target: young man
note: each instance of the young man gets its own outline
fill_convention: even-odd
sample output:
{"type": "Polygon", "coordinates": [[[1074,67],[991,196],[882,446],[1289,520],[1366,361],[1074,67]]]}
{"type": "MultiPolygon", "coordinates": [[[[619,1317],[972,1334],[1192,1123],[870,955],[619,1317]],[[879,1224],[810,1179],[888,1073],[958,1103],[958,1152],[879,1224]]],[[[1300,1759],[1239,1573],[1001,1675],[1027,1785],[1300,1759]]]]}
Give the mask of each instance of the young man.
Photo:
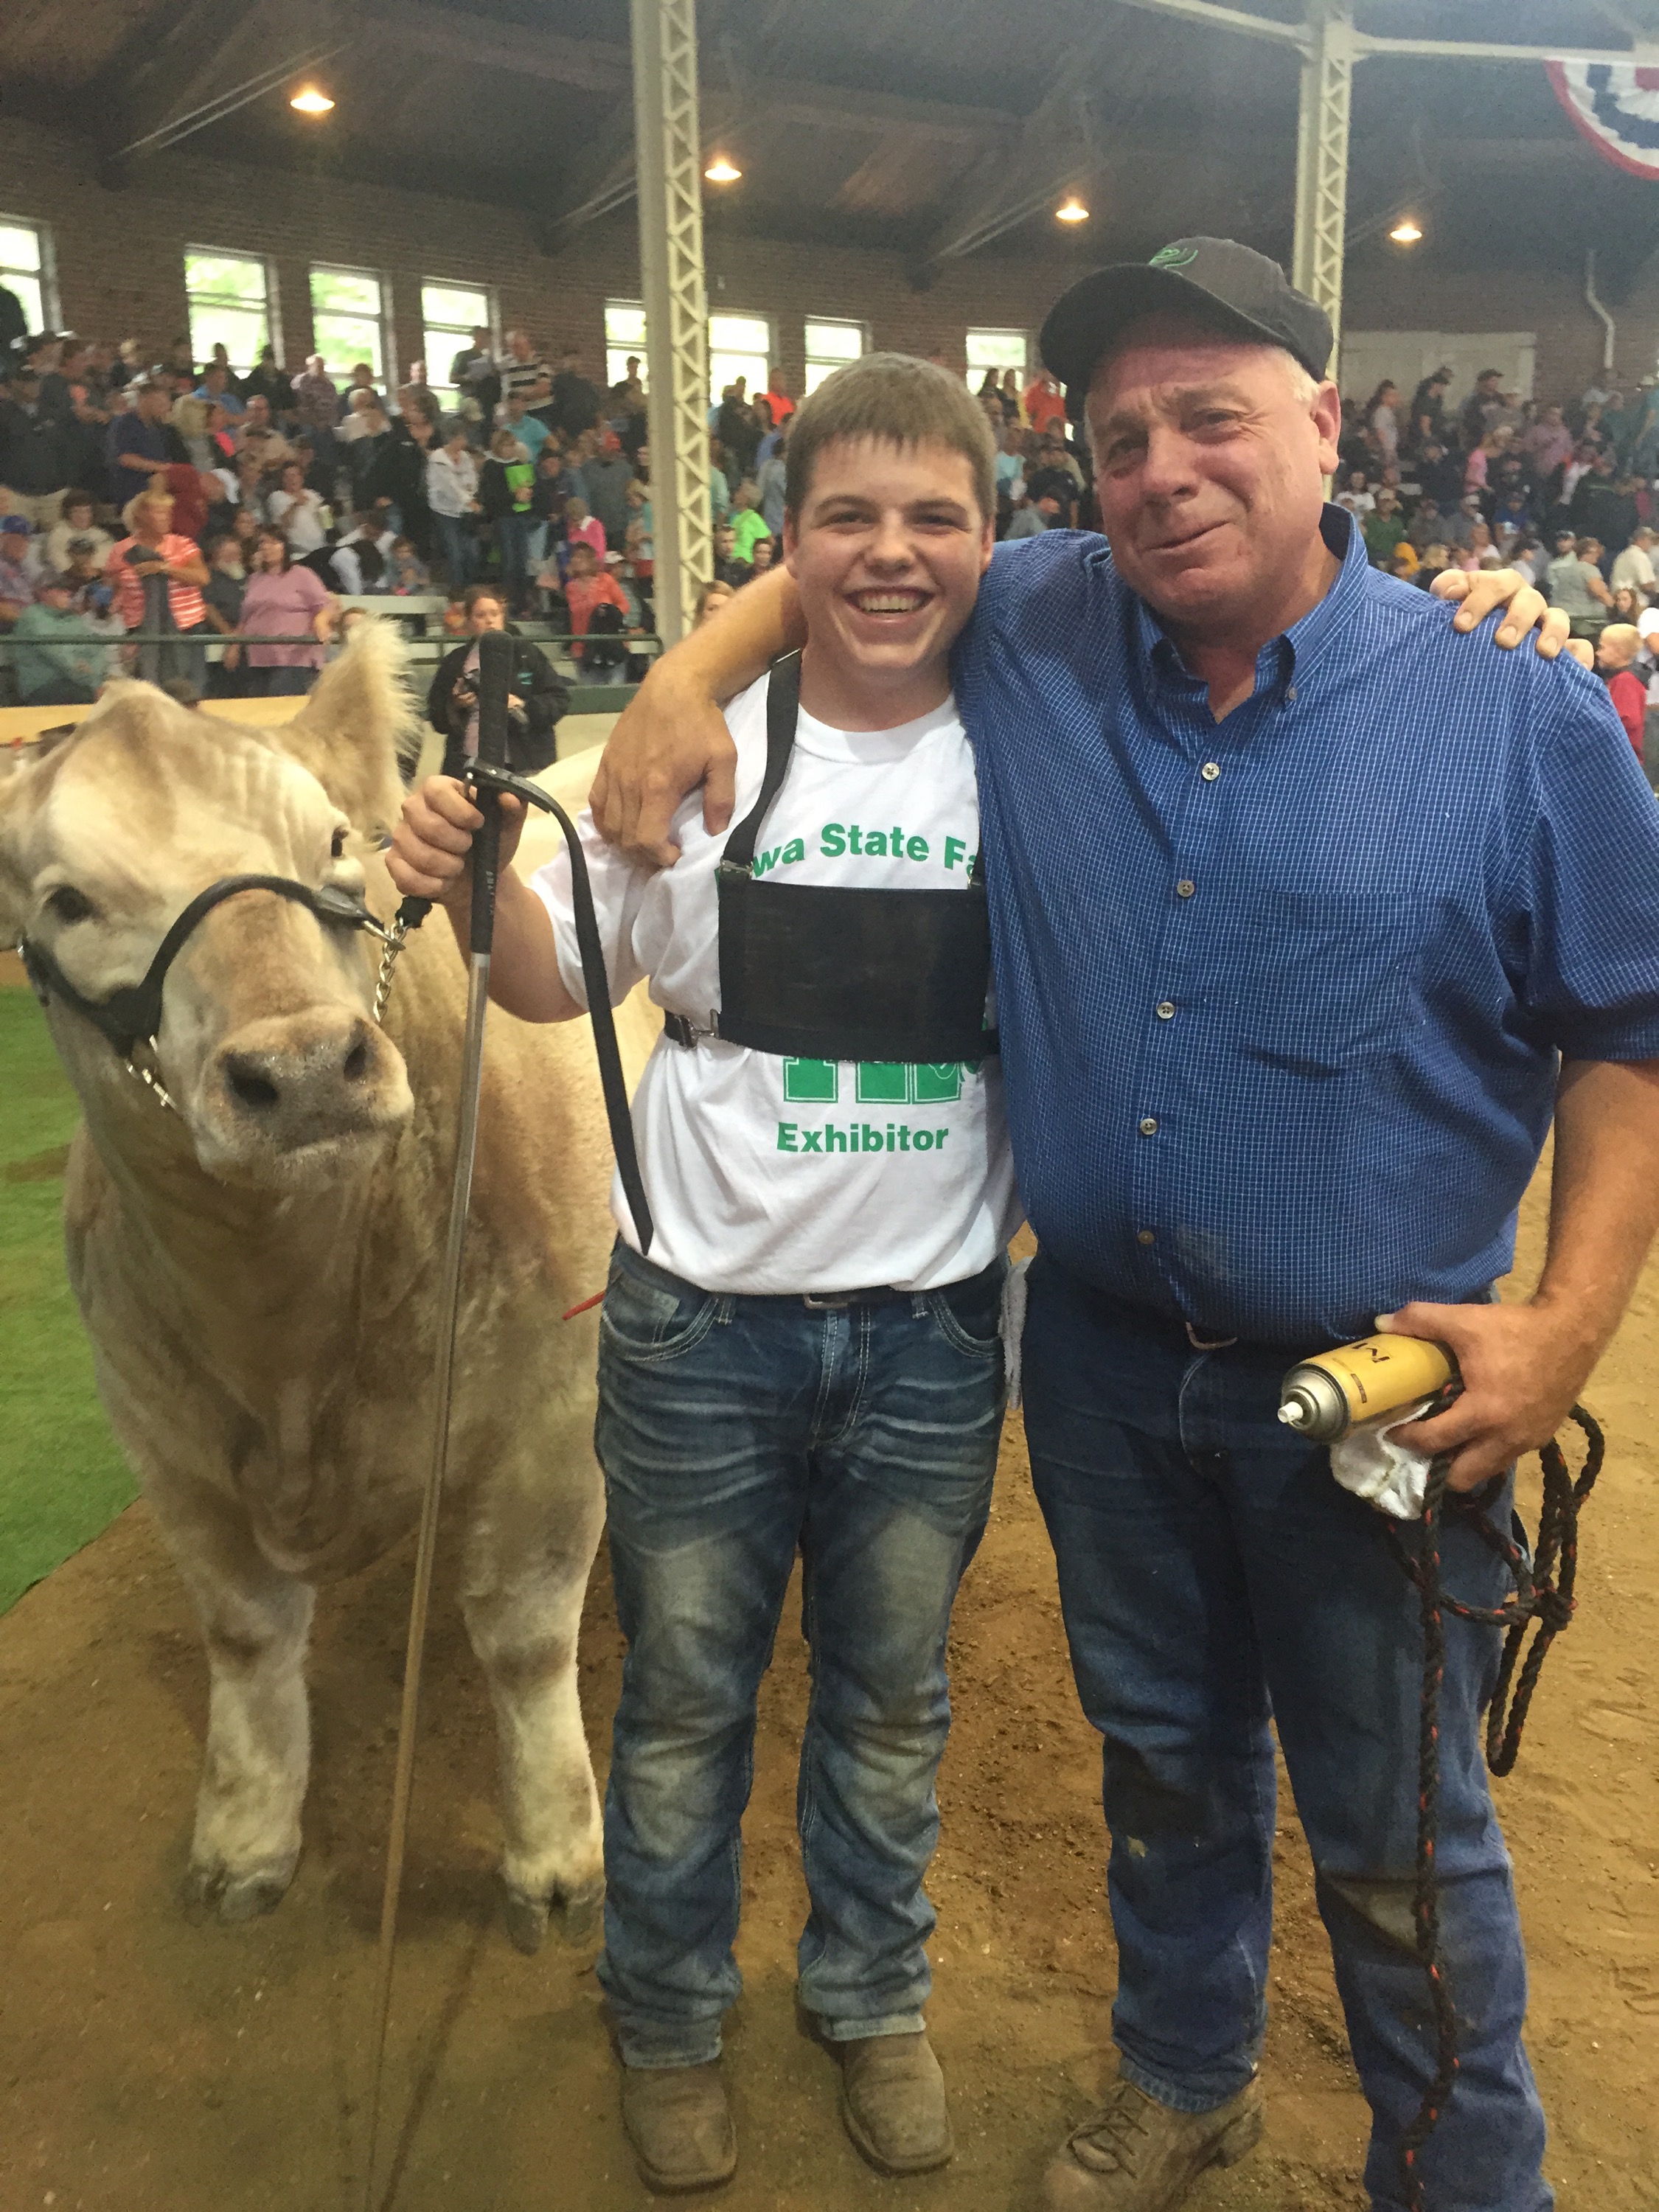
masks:
{"type": "MultiPolygon", "coordinates": [[[[941,2074],[922,2028],[933,1913],[921,1885],[938,1836],[934,1779],[950,1721],[945,1646],[952,1600],[988,1515],[1004,1400],[999,1321],[1006,1242],[1018,1218],[993,1039],[984,1032],[988,956],[973,763],[952,700],[947,657],[990,556],[994,502],[991,434],[962,382],[919,360],[873,355],[830,377],[801,408],[791,442],[784,551],[806,616],[807,644],[731,704],[743,825],[730,839],[704,834],[695,803],[682,810],[685,860],[669,875],[629,865],[582,824],[613,997],[647,975],[667,1022],[634,1105],[656,1242],[644,1257],[625,1206],[604,1314],[597,1447],[605,1471],[617,1608],[629,1644],[606,1805],[607,1937],[600,1967],[623,2058],[623,2114],[647,2183],[661,2190],[712,2185],[732,2172],[736,2148],[719,2065],[721,2015],[738,1994],[739,1822],[748,1794],[756,1699],[799,1546],[816,1686],[802,1744],[799,1807],[811,1911],[799,1948],[800,2005],[841,2066],[842,2116],[855,2145],[882,2172],[908,2174],[943,2165],[953,2150],[941,2074]]],[[[568,1019],[586,1010],[565,855],[526,884],[502,866],[491,990],[524,1019],[568,1019]]],[[[433,778],[407,801],[390,861],[400,889],[441,899],[464,930],[474,811],[459,783],[433,778]]]]}

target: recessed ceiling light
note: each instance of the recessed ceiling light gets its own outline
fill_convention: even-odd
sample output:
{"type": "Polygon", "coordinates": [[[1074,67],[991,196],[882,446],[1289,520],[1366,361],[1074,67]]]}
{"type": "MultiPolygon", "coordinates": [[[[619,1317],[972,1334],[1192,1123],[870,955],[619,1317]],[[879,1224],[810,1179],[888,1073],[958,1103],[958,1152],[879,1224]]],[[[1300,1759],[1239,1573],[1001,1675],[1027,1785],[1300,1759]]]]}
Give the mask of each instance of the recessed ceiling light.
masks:
{"type": "Polygon", "coordinates": [[[1409,246],[1420,242],[1424,235],[1422,228],[1413,218],[1407,216],[1403,218],[1390,229],[1389,235],[1393,241],[1402,246],[1409,246]]]}
{"type": "Polygon", "coordinates": [[[294,109],[307,115],[319,116],[331,111],[337,105],[332,99],[313,86],[307,86],[290,98],[289,104],[294,109]]]}
{"type": "Polygon", "coordinates": [[[727,184],[739,179],[744,173],[725,154],[716,154],[703,173],[706,179],[717,184],[727,184]]]}
{"type": "Polygon", "coordinates": [[[1054,210],[1056,219],[1067,223],[1079,223],[1090,219],[1090,210],[1073,192],[1054,210]]]}

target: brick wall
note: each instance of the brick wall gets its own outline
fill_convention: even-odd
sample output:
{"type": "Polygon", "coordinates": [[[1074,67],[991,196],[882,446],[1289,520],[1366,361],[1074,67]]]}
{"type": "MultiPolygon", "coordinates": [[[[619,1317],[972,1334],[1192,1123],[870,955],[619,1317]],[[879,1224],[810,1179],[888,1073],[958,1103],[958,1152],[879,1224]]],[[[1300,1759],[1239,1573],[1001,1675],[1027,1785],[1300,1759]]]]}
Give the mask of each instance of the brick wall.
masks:
{"type": "MultiPolygon", "coordinates": [[[[1345,291],[1344,323],[1349,330],[1433,330],[1443,332],[1534,331],[1537,335],[1535,392],[1539,399],[1565,398],[1582,392],[1601,368],[1606,331],[1584,300],[1583,274],[1559,269],[1464,270],[1395,262],[1375,263],[1348,270],[1345,291]]],[[[1659,275],[1641,281],[1628,301],[1610,309],[1616,324],[1616,368],[1626,389],[1654,369],[1659,353],[1659,275]]]]}
{"type": "MultiPolygon", "coordinates": [[[[390,280],[396,359],[401,366],[420,355],[419,287],[423,276],[495,286],[505,328],[523,324],[544,347],[573,342],[599,368],[605,296],[638,296],[637,245],[633,213],[588,228],[556,259],[538,253],[521,216],[447,197],[164,154],[141,166],[118,193],[97,185],[91,145],[69,134],[11,121],[0,137],[0,209],[52,226],[63,312],[69,326],[111,339],[136,335],[155,354],[186,326],[181,252],[187,242],[264,253],[276,270],[284,357],[295,368],[312,347],[307,264],[331,261],[377,269],[390,280]]],[[[938,347],[959,363],[969,324],[1036,329],[1048,306],[1079,269],[1074,258],[986,254],[949,265],[927,293],[912,291],[899,254],[722,237],[712,228],[705,247],[711,308],[773,316],[787,380],[799,392],[806,314],[853,318],[870,325],[875,345],[926,352],[938,347]]],[[[1537,330],[1540,395],[1578,391],[1601,359],[1601,332],[1569,271],[1463,272],[1423,264],[1361,263],[1350,270],[1345,317],[1353,329],[1537,330]]],[[[1620,369],[1630,380],[1652,365],[1659,342],[1659,276],[1618,311],[1620,369]]]]}
{"type": "MultiPolygon", "coordinates": [[[[396,358],[401,366],[420,355],[419,301],[422,277],[489,284],[498,290],[503,328],[523,325],[544,347],[574,342],[599,367],[605,298],[639,296],[637,239],[634,212],[588,228],[556,259],[538,253],[521,216],[441,196],[163,155],[139,167],[125,189],[111,193],[95,182],[91,148],[68,135],[10,123],[0,140],[0,209],[52,226],[63,314],[69,326],[113,340],[136,335],[155,354],[186,327],[181,252],[187,242],[266,254],[276,267],[284,356],[291,368],[312,349],[307,266],[315,260],[376,269],[390,280],[396,358]]],[[[899,255],[711,235],[705,248],[710,308],[771,315],[787,375],[799,390],[805,316],[848,317],[869,324],[876,346],[945,353],[960,362],[968,324],[1035,328],[1077,264],[988,258],[953,264],[927,294],[911,290],[899,255]]]]}

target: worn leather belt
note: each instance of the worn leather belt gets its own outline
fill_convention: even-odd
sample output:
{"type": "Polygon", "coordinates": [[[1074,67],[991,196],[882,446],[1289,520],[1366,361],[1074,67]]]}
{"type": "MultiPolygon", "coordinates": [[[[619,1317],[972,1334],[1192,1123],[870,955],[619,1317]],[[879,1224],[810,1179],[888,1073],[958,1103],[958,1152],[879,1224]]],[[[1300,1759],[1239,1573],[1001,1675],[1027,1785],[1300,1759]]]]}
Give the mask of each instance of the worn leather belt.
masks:
{"type": "Polygon", "coordinates": [[[938,1286],[936,1291],[919,1291],[885,1285],[860,1288],[832,1294],[801,1293],[801,1304],[809,1310],[839,1310],[850,1307],[870,1308],[910,1301],[918,1296],[948,1295],[989,1285],[1000,1274],[1002,1263],[998,1260],[972,1277],[938,1286]]]}

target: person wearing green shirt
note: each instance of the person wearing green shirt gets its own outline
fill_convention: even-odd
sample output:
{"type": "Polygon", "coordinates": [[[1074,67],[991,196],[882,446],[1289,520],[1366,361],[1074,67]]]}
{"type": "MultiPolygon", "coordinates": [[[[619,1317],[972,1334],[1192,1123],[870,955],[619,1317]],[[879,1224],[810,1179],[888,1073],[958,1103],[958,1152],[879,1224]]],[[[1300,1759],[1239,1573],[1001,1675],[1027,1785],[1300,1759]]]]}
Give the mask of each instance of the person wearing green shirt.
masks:
{"type": "Polygon", "coordinates": [[[37,586],[37,604],[23,608],[10,633],[11,658],[20,700],[24,705],[92,705],[106,672],[109,651],[71,605],[76,587],[73,579],[56,574],[37,586]]]}
{"type": "Polygon", "coordinates": [[[757,488],[753,481],[744,480],[737,490],[735,510],[731,519],[733,538],[733,557],[746,566],[752,566],[754,548],[757,542],[771,534],[764,517],[759,509],[757,488]]]}
{"type": "Polygon", "coordinates": [[[1407,526],[1400,511],[1397,497],[1389,489],[1378,493],[1375,509],[1364,519],[1363,532],[1370,564],[1388,570],[1391,567],[1395,549],[1407,536],[1407,526]]]}

